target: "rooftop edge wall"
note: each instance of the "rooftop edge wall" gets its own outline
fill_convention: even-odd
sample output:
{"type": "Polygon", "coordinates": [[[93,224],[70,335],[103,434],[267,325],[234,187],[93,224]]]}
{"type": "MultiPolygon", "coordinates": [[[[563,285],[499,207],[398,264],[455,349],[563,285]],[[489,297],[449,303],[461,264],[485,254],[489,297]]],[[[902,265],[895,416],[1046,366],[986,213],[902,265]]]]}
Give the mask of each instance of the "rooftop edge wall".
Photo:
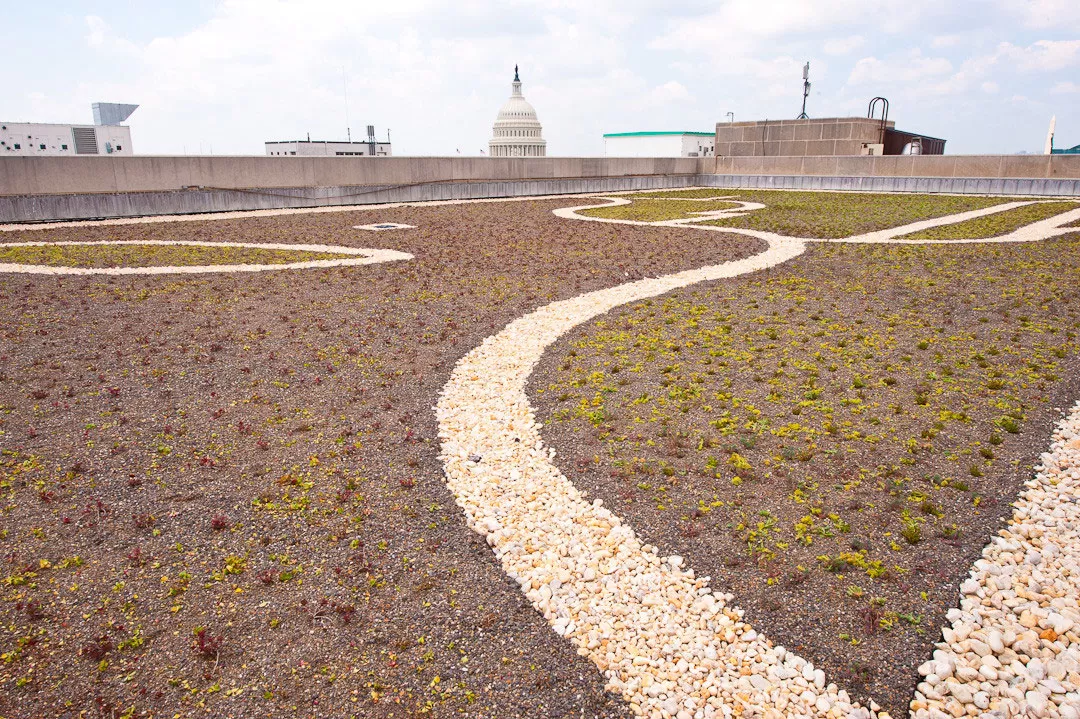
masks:
{"type": "Polygon", "coordinates": [[[730,175],[779,175],[832,176],[972,178],[1080,179],[1080,155],[903,155],[899,156],[841,156],[717,157],[713,159],[715,174],[730,175]]]}
{"type": "Polygon", "coordinates": [[[177,191],[191,188],[229,190],[305,187],[310,188],[403,185],[427,183],[540,180],[669,175],[692,175],[712,171],[711,157],[707,167],[701,164],[702,158],[542,158],[380,157],[154,156],[112,157],[0,157],[0,195],[41,195],[177,191]]]}

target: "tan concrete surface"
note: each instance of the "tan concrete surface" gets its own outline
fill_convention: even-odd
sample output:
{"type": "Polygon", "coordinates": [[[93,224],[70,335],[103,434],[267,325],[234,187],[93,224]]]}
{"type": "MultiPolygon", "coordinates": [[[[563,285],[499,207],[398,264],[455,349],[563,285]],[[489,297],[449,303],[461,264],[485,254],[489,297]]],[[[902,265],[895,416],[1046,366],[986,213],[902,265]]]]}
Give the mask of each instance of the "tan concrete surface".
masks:
{"type": "Polygon", "coordinates": [[[235,189],[409,184],[437,182],[606,177],[642,175],[692,174],[712,169],[699,167],[699,158],[497,158],[475,157],[319,157],[143,156],[121,157],[84,156],[78,157],[0,157],[0,195],[22,195],[167,191],[196,187],[235,189]]]}
{"type": "Polygon", "coordinates": [[[851,156],[808,156],[800,158],[799,170],[793,170],[792,158],[759,155],[752,157],[718,156],[714,159],[715,174],[788,175],[921,177],[1033,178],[1080,179],[1080,155],[1061,155],[999,156],[993,155],[851,156]]]}
{"type": "MultiPolygon", "coordinates": [[[[174,191],[195,187],[230,189],[338,187],[472,181],[507,181],[609,177],[714,174],[930,177],[1029,178],[1080,179],[1080,155],[1038,156],[858,156],[861,140],[835,141],[835,151],[850,154],[833,156],[797,155],[823,150],[832,140],[765,141],[763,157],[760,139],[756,142],[731,142],[719,145],[717,158],[445,158],[399,157],[394,158],[170,156],[96,157],[0,157],[0,195],[48,195],[174,191]]],[[[735,124],[727,132],[760,131],[760,126],[735,124]]],[[[856,124],[849,122],[819,123],[822,130],[856,124]]],[[[789,126],[794,133],[801,125],[777,124],[777,133],[789,126]]]]}

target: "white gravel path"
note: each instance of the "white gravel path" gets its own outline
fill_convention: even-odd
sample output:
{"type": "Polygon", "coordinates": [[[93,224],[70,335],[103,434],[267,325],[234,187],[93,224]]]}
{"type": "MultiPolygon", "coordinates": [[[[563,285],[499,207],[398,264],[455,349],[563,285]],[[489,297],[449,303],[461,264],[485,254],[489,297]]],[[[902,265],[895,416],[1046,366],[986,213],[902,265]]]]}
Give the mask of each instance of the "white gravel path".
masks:
{"type": "Polygon", "coordinates": [[[606,675],[608,689],[624,697],[635,712],[653,717],[781,716],[871,716],[834,685],[826,685],[824,674],[797,656],[774,646],[742,620],[742,612],[730,604],[731,596],[713,591],[676,557],[662,558],[598,500],[590,503],[552,463],[553,453],[543,445],[525,390],[527,379],[546,348],[571,328],[620,305],[704,281],[732,277],[769,268],[804,252],[802,242],[771,242],[768,251],[746,259],[630,283],[553,303],[515,321],[460,360],[436,407],[447,480],[473,529],[486,537],[507,572],[560,635],[570,638],[606,675]]]}
{"type": "Polygon", "coordinates": [[[385,249],[371,249],[315,244],[243,243],[231,242],[139,240],[119,241],[93,242],[65,241],[55,242],[25,242],[1,243],[0,247],[92,246],[109,245],[135,245],[225,247],[346,254],[356,257],[274,264],[231,264],[192,266],[162,266],[89,268],[11,263],[0,263],[0,273],[18,273],[52,275],[147,275],[252,272],[353,266],[414,259],[411,254],[385,249]]]}
{"type": "MultiPolygon", "coordinates": [[[[554,451],[544,445],[524,386],[546,348],[572,328],[618,306],[692,284],[764,270],[801,254],[810,238],[791,238],[752,230],[694,225],[703,230],[749,235],[767,241],[769,250],[751,258],[626,284],[553,303],[516,320],[459,361],[436,406],[446,478],[471,527],[485,537],[505,569],[557,633],[570,639],[607,676],[607,689],[624,697],[637,715],[683,719],[711,717],[889,717],[874,704],[862,708],[811,664],[771,642],[746,623],[729,595],[713,590],[677,557],[661,557],[598,500],[591,502],[553,465],[554,451]]],[[[1080,653],[1075,664],[1062,663],[1066,673],[1055,680],[1073,694],[1055,694],[1056,683],[1033,688],[1051,699],[1042,703],[1025,684],[1024,703],[987,705],[995,718],[1016,716],[1021,709],[1034,717],[1059,706],[1066,719],[1080,719],[1071,708],[1077,687],[1063,683],[1080,678],[1080,653]]],[[[1062,585],[1046,586],[1042,573],[1025,591],[1042,590],[1058,610],[1039,621],[1071,632],[1077,591],[1080,566],[1073,558],[1062,575],[1072,581],[1071,599],[1062,585]]],[[[900,241],[895,236],[1011,209],[1030,203],[1017,202],[912,224],[841,241],[929,244],[988,240],[900,241]]],[[[981,714],[985,697],[972,689],[970,701],[956,702],[931,704],[926,694],[917,694],[911,710],[917,719],[944,719],[943,707],[956,717],[981,714]]],[[[991,242],[1032,241],[1075,231],[1060,226],[1080,216],[1079,210],[1028,226],[991,242]]],[[[576,214],[585,206],[555,210],[559,217],[622,224],[677,226],[696,223],[700,218],[651,223],[593,218],[576,214]]],[[[1054,507],[1060,496],[1039,504],[1056,519],[1080,513],[1070,484],[1068,510],[1054,507]]],[[[1068,533],[1053,543],[1060,557],[1069,543],[1080,558],[1077,523],[1067,519],[1068,533]]],[[[758,208],[744,206],[708,214],[712,217],[739,214],[758,208]]],[[[627,204],[627,199],[609,198],[597,207],[627,204]]],[[[947,680],[937,675],[920,685],[920,690],[947,680]]],[[[972,617],[969,597],[957,621],[972,617]]],[[[1036,512],[1017,508],[1021,523],[1036,512]]],[[[982,657],[980,646],[956,646],[982,657]]],[[[1010,601],[1027,601],[1017,590],[1010,601]]],[[[986,561],[985,575],[998,576],[986,561]]],[[[1080,440],[1069,440],[1076,451],[1080,455],[1080,440]]],[[[963,589],[979,592],[968,580],[963,589]]],[[[1069,475],[1080,486],[1080,472],[1069,475]]]]}
{"type": "MultiPolygon", "coordinates": [[[[950,244],[1018,242],[1037,241],[1078,231],[1064,226],[1080,218],[1080,208],[1062,213],[1020,228],[1009,234],[988,238],[954,239],[950,240],[902,239],[905,235],[940,226],[958,223],[1032,204],[1051,202],[1047,200],[1025,200],[996,205],[984,208],[911,223],[883,230],[837,239],[792,237],[764,231],[733,227],[716,228],[735,234],[749,236],[768,241],[796,240],[804,242],[818,242],[906,244],[950,244]]],[[[554,214],[562,218],[586,221],[637,225],[714,227],[695,224],[710,219],[721,219],[739,216],[749,211],[766,208],[761,203],[741,202],[742,207],[703,213],[694,213],[696,217],[654,222],[594,217],[578,214],[582,210],[631,204],[631,200],[620,197],[608,197],[603,203],[555,210],[554,214]]],[[[729,199],[724,196],[711,199],[729,199]]],[[[686,198],[670,198],[680,201],[686,198]]]]}
{"type": "MultiPolygon", "coordinates": [[[[520,202],[559,199],[597,197],[596,193],[556,195],[422,201],[374,204],[340,205],[316,207],[231,211],[204,213],[159,215],[89,220],[78,220],[32,223],[18,223],[0,224],[0,232],[19,232],[74,227],[117,226],[158,223],[209,221],[309,214],[373,211],[406,207],[419,207],[501,202],[520,202]]],[[[637,192],[653,192],[656,190],[643,190],[637,192]]]]}
{"type": "Polygon", "coordinates": [[[921,681],[911,706],[914,719],[940,719],[988,713],[992,717],[1080,717],[1080,453],[1080,401],[1055,429],[1052,445],[1016,502],[1012,521],[988,545],[961,587],[961,606],[950,610],[947,617],[952,626],[946,627],[933,659],[920,666],[921,681]]]}

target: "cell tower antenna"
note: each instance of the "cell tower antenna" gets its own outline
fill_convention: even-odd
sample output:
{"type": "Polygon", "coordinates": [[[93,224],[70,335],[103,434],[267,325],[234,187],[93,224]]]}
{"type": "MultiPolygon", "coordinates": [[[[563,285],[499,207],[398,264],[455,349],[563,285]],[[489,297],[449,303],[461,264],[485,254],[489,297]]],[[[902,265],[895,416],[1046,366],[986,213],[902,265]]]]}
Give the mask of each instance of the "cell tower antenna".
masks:
{"type": "Polygon", "coordinates": [[[796,119],[810,119],[806,112],[806,105],[811,86],[809,79],[809,72],[810,64],[808,60],[803,69],[803,93],[802,110],[796,119]]]}

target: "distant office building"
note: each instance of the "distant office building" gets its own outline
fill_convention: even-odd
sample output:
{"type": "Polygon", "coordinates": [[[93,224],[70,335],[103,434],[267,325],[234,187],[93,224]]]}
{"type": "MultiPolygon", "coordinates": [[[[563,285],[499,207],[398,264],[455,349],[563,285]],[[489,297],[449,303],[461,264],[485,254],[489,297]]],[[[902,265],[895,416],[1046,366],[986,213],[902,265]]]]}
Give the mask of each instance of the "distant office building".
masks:
{"type": "Polygon", "coordinates": [[[489,157],[546,157],[546,143],[542,135],[542,127],[534,108],[523,96],[517,65],[512,83],[512,94],[500,109],[493,127],[492,137],[489,141],[489,157]]]}
{"type": "Polygon", "coordinates": [[[710,132],[678,131],[663,131],[649,132],[640,132],[604,133],[605,156],[610,157],[705,157],[714,155],[715,134],[710,132]]]}
{"type": "Polygon", "coordinates": [[[94,125],[14,122],[0,122],[0,156],[133,155],[133,150],[129,126],[121,125],[139,105],[108,103],[93,103],[94,125]]]}
{"type": "Polygon", "coordinates": [[[368,138],[364,141],[327,141],[311,140],[310,134],[306,140],[284,141],[269,141],[264,144],[267,156],[391,156],[391,145],[388,137],[385,142],[376,140],[374,126],[368,126],[368,138]]]}

